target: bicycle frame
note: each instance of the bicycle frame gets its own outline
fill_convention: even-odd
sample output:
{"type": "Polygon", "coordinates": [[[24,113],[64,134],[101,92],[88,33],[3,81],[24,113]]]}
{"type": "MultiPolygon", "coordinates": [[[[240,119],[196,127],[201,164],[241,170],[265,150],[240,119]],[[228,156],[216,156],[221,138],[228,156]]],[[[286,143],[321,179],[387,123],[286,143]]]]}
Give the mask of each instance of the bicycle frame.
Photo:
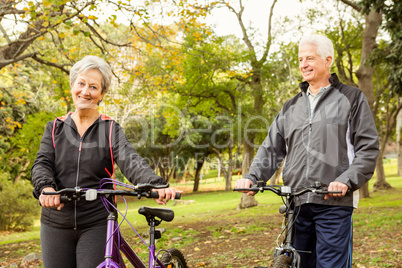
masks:
{"type": "MultiPolygon", "coordinates": [[[[97,268],[120,268],[125,266],[123,259],[119,251],[121,251],[132,265],[136,268],[147,268],[137,255],[123,238],[117,225],[117,214],[114,210],[110,212],[107,221],[107,238],[105,248],[105,259],[102,263],[97,266],[97,268]]],[[[151,233],[149,249],[149,262],[148,267],[151,268],[166,268],[155,255],[156,247],[154,242],[154,238],[155,226],[151,224],[151,233]]]]}

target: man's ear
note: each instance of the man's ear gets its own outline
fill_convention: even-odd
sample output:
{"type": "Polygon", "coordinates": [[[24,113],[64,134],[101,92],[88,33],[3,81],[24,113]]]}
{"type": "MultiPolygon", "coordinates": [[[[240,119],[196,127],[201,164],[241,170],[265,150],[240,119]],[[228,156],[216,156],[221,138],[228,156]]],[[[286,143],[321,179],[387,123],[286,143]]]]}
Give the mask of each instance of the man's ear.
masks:
{"type": "Polygon", "coordinates": [[[332,56],[327,56],[326,61],[326,67],[328,67],[328,69],[331,65],[333,60],[332,56]]]}

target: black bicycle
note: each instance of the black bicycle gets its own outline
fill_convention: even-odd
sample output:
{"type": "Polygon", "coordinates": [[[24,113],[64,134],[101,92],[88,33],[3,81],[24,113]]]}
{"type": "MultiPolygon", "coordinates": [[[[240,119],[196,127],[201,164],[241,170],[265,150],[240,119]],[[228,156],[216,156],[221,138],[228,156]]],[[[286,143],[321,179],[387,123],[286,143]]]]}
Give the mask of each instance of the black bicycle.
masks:
{"type": "MultiPolygon", "coordinates": [[[[295,223],[297,216],[295,213],[295,198],[307,192],[313,192],[318,194],[343,193],[338,191],[328,191],[326,186],[321,185],[321,183],[317,182],[313,185],[296,189],[292,189],[288,186],[272,185],[265,185],[265,182],[257,182],[259,183],[248,188],[238,188],[233,191],[246,191],[263,192],[266,190],[272,191],[279,196],[281,196],[284,204],[279,208],[279,212],[284,215],[284,220],[282,226],[282,230],[277,239],[277,246],[274,252],[274,259],[273,268],[300,268],[300,256],[296,249],[293,246],[295,227],[295,223]],[[280,237],[284,236],[280,245],[279,243],[280,237]]],[[[257,268],[265,268],[263,267],[254,267],[257,268]]]]}

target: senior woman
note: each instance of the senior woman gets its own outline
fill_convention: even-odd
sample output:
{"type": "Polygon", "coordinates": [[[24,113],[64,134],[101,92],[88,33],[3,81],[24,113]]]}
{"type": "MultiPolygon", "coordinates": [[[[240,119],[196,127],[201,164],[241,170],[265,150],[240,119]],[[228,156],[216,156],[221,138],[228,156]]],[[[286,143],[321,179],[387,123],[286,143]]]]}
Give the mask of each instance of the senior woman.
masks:
{"type": "MultiPolygon", "coordinates": [[[[48,192],[78,186],[82,188],[98,188],[100,179],[112,176],[114,161],[119,166],[124,176],[134,184],[142,183],[165,184],[165,180],[161,177],[157,176],[144,159],[140,157],[126,137],[118,123],[106,116],[99,113],[97,107],[102,100],[110,85],[112,74],[110,66],[101,58],[94,56],[86,56],[72,67],[70,71],[70,82],[72,98],[75,106],[75,112],[57,118],[47,124],[36,159],[31,170],[34,196],[39,199],[42,206],[41,221],[41,242],[43,263],[44,267],[96,267],[104,258],[104,247],[106,239],[106,224],[107,212],[100,200],[88,202],[84,200],[62,204],[59,195],[42,195],[43,190],[48,192]]],[[[155,200],[159,204],[163,204],[176,195],[173,188],[158,190],[160,198],[155,200]]]]}

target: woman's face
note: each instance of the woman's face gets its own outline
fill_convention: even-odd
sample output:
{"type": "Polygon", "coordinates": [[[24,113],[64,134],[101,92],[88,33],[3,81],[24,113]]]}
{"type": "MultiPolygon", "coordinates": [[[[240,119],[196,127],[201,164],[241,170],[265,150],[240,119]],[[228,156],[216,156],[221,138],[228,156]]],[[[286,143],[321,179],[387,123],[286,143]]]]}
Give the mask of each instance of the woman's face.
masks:
{"type": "Polygon", "coordinates": [[[102,75],[100,71],[96,69],[91,69],[83,73],[79,74],[77,78],[72,86],[72,96],[74,104],[77,110],[88,109],[96,109],[99,101],[101,101],[105,93],[101,93],[102,91],[102,75]]]}

